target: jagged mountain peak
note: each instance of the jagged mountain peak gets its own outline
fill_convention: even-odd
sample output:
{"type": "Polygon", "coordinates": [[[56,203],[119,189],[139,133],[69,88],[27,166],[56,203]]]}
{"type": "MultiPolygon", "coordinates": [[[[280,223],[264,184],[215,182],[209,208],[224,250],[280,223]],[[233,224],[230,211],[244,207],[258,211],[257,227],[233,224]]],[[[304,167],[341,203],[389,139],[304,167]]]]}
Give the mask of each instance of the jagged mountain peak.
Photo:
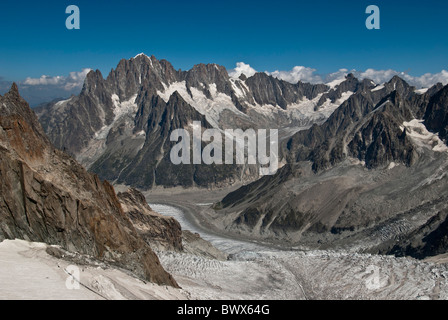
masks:
{"type": "Polygon", "coordinates": [[[345,77],[346,80],[354,79],[358,80],[353,73],[348,73],[345,77]]]}
{"type": "Polygon", "coordinates": [[[215,69],[219,71],[226,71],[226,68],[223,66],[213,63],[206,63],[208,64],[202,63],[198,63],[200,64],[196,64],[189,70],[194,70],[209,71],[213,71],[213,69],[215,69]]]}
{"type": "Polygon", "coordinates": [[[401,83],[405,86],[409,86],[409,84],[403,79],[399,76],[397,75],[395,75],[387,82],[392,84],[395,83],[401,83]]]}
{"type": "Polygon", "coordinates": [[[155,58],[152,54],[151,57],[142,52],[142,53],[137,54],[137,55],[130,59],[135,59],[133,60],[140,59],[155,59],[155,58]]]}
{"type": "Polygon", "coordinates": [[[329,86],[329,91],[324,93],[321,97],[316,107],[317,108],[321,107],[328,99],[333,103],[334,103],[343,97],[344,94],[349,93],[364,92],[371,89],[374,86],[369,80],[360,82],[354,75],[355,74],[349,73],[351,74],[346,75],[344,79],[336,80],[329,86]]]}
{"type": "Polygon", "coordinates": [[[33,138],[28,140],[23,138],[21,143],[18,137],[15,142],[20,142],[20,145],[24,146],[23,150],[28,148],[34,149],[42,147],[46,147],[50,145],[50,143],[41,125],[38,120],[36,115],[25,100],[21,97],[16,83],[13,83],[10,90],[2,97],[0,94],[0,116],[10,119],[10,125],[13,130],[19,132],[26,132],[31,134],[33,138]],[[37,137],[35,145],[33,147],[34,136],[37,137]]]}
{"type": "Polygon", "coordinates": [[[98,70],[92,70],[88,72],[84,81],[83,87],[81,93],[85,94],[92,90],[99,83],[103,82],[104,80],[103,76],[100,70],[96,69],[98,70]]]}
{"type": "MultiPolygon", "coordinates": [[[[16,106],[20,108],[21,105],[27,105],[28,107],[28,104],[20,95],[18,87],[16,83],[14,81],[9,91],[5,93],[4,98],[9,100],[17,102],[19,104],[15,104],[16,106]]],[[[1,94],[0,96],[1,98],[1,94]]]]}
{"type": "Polygon", "coordinates": [[[210,86],[215,85],[218,92],[224,93],[230,96],[231,90],[230,78],[227,71],[225,67],[215,64],[205,64],[201,63],[193,66],[190,70],[183,72],[183,76],[181,80],[186,81],[186,85],[189,91],[193,87],[203,91],[206,96],[210,99],[213,97],[210,93],[210,86]]]}
{"type": "Polygon", "coordinates": [[[395,75],[392,79],[385,84],[385,87],[392,91],[397,91],[402,95],[406,95],[410,93],[410,92],[414,92],[415,88],[416,87],[411,86],[403,79],[397,75],[395,75]]]}
{"type": "Polygon", "coordinates": [[[14,81],[8,93],[11,96],[20,96],[19,93],[18,87],[16,83],[14,81]]]}

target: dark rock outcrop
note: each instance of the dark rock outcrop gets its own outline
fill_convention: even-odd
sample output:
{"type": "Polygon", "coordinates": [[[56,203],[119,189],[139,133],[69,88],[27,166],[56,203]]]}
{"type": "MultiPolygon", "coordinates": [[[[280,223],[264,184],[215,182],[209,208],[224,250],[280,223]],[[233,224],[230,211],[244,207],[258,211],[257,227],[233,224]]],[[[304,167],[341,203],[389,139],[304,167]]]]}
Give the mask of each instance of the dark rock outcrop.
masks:
{"type": "Polygon", "coordinates": [[[163,216],[153,211],[148,204],[144,196],[137,190],[131,187],[128,191],[119,193],[117,195],[125,214],[129,217],[137,231],[146,242],[152,247],[159,249],[171,251],[183,251],[182,240],[182,232],[180,224],[174,218],[163,216]]]}
{"type": "Polygon", "coordinates": [[[425,122],[425,126],[431,131],[439,134],[439,137],[446,142],[448,141],[448,86],[446,86],[438,92],[432,96],[425,113],[424,118],[425,122]]]}
{"type": "Polygon", "coordinates": [[[354,94],[337,109],[324,124],[299,132],[285,142],[284,148],[287,152],[286,156],[290,162],[309,160],[313,162],[313,168],[316,172],[329,168],[350,156],[365,162],[368,168],[376,168],[386,165],[392,161],[409,165],[415,162],[417,155],[410,141],[400,127],[403,122],[412,120],[418,112],[418,107],[424,104],[425,99],[414,93],[413,89],[398,77],[394,77],[391,81],[384,85],[385,93],[396,88],[378,101],[375,91],[361,91],[354,94]]]}
{"type": "Polygon", "coordinates": [[[398,256],[411,256],[418,259],[422,259],[430,256],[434,256],[447,253],[448,249],[448,211],[446,207],[431,218],[423,225],[408,235],[402,236],[399,240],[394,243],[387,243],[379,247],[377,251],[384,254],[390,254],[398,256]]]}
{"type": "Polygon", "coordinates": [[[209,242],[200,237],[200,235],[196,233],[192,233],[191,231],[187,230],[182,230],[182,237],[184,249],[184,252],[212,259],[220,260],[224,261],[228,259],[228,255],[224,253],[216,248],[209,242]]]}
{"type": "Polygon", "coordinates": [[[19,95],[15,84],[0,100],[0,239],[12,239],[17,238],[60,246],[67,250],[89,255],[101,260],[126,269],[152,282],[178,287],[176,281],[164,270],[155,254],[140,236],[123,210],[112,186],[106,181],[102,182],[96,175],[89,173],[79,164],[69,156],[55,148],[46,137],[35,115],[26,102],[19,95]]]}

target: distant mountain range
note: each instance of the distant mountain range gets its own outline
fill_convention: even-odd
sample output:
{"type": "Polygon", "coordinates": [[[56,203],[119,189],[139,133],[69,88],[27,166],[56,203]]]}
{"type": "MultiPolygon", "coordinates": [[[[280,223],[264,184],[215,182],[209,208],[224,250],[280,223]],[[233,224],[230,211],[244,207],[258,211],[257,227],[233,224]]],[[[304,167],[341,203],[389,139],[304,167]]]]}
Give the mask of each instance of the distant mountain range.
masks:
{"type": "Polygon", "coordinates": [[[51,103],[36,110],[45,131],[56,146],[72,154],[92,171],[113,182],[145,189],[156,187],[220,187],[240,183],[245,184],[214,205],[216,220],[224,224],[229,234],[241,234],[247,237],[322,248],[348,247],[366,251],[423,257],[447,251],[448,179],[445,173],[448,165],[448,87],[439,83],[428,89],[416,89],[397,76],[385,83],[377,84],[368,79],[359,80],[349,73],[344,79],[327,84],[289,83],[263,73],[255,73],[252,77],[231,78],[223,66],[198,64],[188,71],[175,70],[169,62],[142,55],[123,61],[104,79],[99,70],[88,73],[81,94],[67,100],[51,103]],[[276,175],[260,177],[256,165],[172,165],[168,154],[174,143],[168,138],[175,129],[191,130],[192,121],[200,121],[203,128],[215,128],[222,131],[229,128],[274,128],[279,130],[280,148],[280,166],[276,175]]]}
{"type": "MultiPolygon", "coordinates": [[[[103,179],[143,189],[161,187],[223,187],[235,184],[244,185],[213,205],[216,227],[224,225],[226,233],[292,245],[329,249],[333,248],[411,256],[421,258],[446,252],[448,248],[448,175],[448,87],[439,83],[428,89],[416,89],[397,76],[385,83],[377,84],[368,79],[359,80],[352,74],[328,84],[289,83],[263,73],[255,73],[252,77],[231,78],[223,66],[198,64],[188,71],[175,70],[169,62],[141,54],[128,60],[121,60],[105,79],[98,70],[88,73],[81,93],[66,100],[52,102],[35,109],[43,128],[54,146],[69,153],[103,179]],[[170,151],[176,142],[170,141],[170,134],[177,129],[192,130],[193,121],[200,121],[202,129],[278,129],[280,165],[276,175],[259,177],[257,165],[174,165],[170,160],[170,151]]],[[[37,134],[43,139],[30,151],[37,154],[49,148],[43,129],[37,129],[37,134]]],[[[11,99],[20,100],[14,87],[5,97],[6,113],[11,99]]],[[[131,194],[120,198],[123,204],[140,196],[131,194]]],[[[26,116],[33,127],[40,128],[35,118],[26,116]]],[[[168,245],[175,246],[180,240],[174,237],[168,245]]]]}
{"type": "Polygon", "coordinates": [[[172,165],[168,154],[174,144],[168,139],[174,129],[188,129],[193,121],[201,121],[203,128],[216,128],[222,130],[230,128],[279,129],[280,140],[286,139],[296,132],[323,122],[345,101],[355,92],[379,88],[371,80],[358,81],[351,76],[339,81],[334,81],[330,85],[301,83],[292,84],[262,73],[257,73],[248,78],[243,75],[236,79],[231,77],[224,67],[213,64],[200,64],[187,71],[175,70],[169,62],[141,54],[129,60],[122,60],[105,80],[99,71],[91,71],[87,76],[81,93],[66,100],[49,103],[35,110],[50,140],[59,148],[68,152],[92,171],[115,183],[127,184],[142,188],[150,188],[156,186],[197,186],[202,187],[227,185],[242,182],[252,181],[258,178],[258,170],[251,165],[235,166],[172,165]]]}

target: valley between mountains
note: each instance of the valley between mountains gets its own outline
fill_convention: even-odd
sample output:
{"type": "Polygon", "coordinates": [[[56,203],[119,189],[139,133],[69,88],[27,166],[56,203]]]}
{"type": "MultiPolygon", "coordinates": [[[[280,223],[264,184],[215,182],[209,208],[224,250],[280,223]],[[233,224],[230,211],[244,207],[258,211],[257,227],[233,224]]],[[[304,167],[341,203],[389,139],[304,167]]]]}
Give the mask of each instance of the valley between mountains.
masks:
{"type": "Polygon", "coordinates": [[[104,78],[99,70],[89,72],[79,95],[31,109],[14,84],[9,92],[0,98],[0,167],[1,191],[0,208],[1,272],[0,297],[36,298],[40,294],[49,299],[57,295],[68,299],[448,299],[448,294],[448,145],[448,87],[438,83],[429,88],[415,88],[396,76],[382,84],[348,74],[342,79],[324,84],[290,83],[263,73],[232,78],[224,67],[213,64],[200,64],[187,71],[177,70],[167,61],[141,54],[128,60],[124,59],[104,78]],[[203,129],[215,129],[223,133],[226,129],[277,129],[279,134],[278,171],[272,175],[260,176],[260,164],[191,164],[174,165],[170,160],[170,151],[176,143],[170,140],[171,132],[181,129],[192,132],[193,121],[199,121],[203,129]],[[82,265],[81,280],[84,288],[76,292],[65,290],[66,269],[69,264],[82,265]],[[47,276],[20,280],[20,270],[14,265],[27,266],[47,276]],[[48,288],[38,294],[38,287],[48,288]],[[33,290],[26,290],[31,281],[33,290]]]}

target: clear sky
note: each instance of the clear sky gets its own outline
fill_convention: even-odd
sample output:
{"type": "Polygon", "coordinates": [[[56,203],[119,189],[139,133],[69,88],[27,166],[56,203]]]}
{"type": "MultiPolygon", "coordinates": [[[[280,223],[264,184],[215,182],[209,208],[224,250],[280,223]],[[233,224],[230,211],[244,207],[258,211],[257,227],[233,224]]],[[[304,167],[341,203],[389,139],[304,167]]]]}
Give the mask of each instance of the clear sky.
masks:
{"type": "Polygon", "coordinates": [[[130,58],[141,52],[170,61],[176,69],[186,70],[198,63],[217,63],[230,69],[235,67],[236,62],[243,61],[259,71],[289,70],[298,65],[315,68],[320,74],[334,72],[341,68],[364,70],[368,68],[406,71],[418,76],[427,72],[435,73],[448,68],[448,41],[447,32],[448,0],[415,1],[411,0],[352,0],[273,1],[217,0],[199,1],[103,0],[11,1],[2,1],[0,13],[0,80],[19,81],[29,77],[37,78],[44,74],[52,76],[63,75],[86,68],[99,69],[105,74],[115,67],[121,58],[130,58]],[[365,27],[366,7],[372,3],[381,9],[381,30],[369,30],[365,27]],[[81,13],[81,30],[69,30],[65,28],[66,8],[70,4],[78,5],[81,13]]]}

